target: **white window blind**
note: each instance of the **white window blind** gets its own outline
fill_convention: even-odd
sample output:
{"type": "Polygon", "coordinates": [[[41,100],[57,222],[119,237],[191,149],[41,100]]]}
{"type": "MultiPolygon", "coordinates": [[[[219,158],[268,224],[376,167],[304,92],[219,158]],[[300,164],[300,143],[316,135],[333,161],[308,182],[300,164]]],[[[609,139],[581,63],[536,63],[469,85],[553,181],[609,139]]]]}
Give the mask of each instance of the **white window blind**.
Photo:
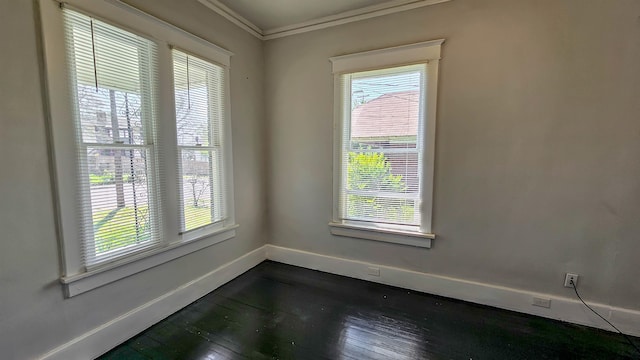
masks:
{"type": "Polygon", "coordinates": [[[82,219],[83,264],[88,268],[156,246],[160,241],[158,221],[160,208],[157,181],[163,173],[156,160],[156,130],[157,49],[154,42],[69,9],[64,9],[64,17],[69,81],[71,85],[76,135],[80,200],[78,204],[78,213],[82,219]]]}
{"type": "Polygon", "coordinates": [[[419,226],[421,221],[420,207],[422,198],[421,190],[424,136],[426,64],[423,64],[344,74],[339,76],[341,96],[342,140],[341,179],[339,199],[340,219],[377,223],[419,226]]]}
{"type": "Polygon", "coordinates": [[[226,192],[223,171],[223,152],[225,108],[225,68],[177,50],[173,51],[177,139],[179,154],[179,183],[182,206],[181,227],[183,232],[194,230],[220,221],[226,218],[225,196],[226,192]]]}

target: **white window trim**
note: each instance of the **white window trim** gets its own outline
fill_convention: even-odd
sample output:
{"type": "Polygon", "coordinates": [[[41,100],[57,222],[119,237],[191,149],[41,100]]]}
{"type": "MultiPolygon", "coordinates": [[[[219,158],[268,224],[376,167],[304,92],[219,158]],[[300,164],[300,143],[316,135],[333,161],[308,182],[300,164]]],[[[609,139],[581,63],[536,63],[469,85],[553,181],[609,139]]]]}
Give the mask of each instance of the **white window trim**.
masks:
{"type": "Polygon", "coordinates": [[[333,235],[352,237],[419,247],[430,248],[435,235],[432,230],[433,190],[435,155],[435,137],[437,106],[438,72],[441,49],[444,39],[435,40],[333,57],[330,59],[334,76],[334,160],[333,183],[333,217],[329,225],[333,235]],[[424,139],[421,189],[422,201],[420,210],[421,224],[419,228],[407,226],[397,226],[340,219],[340,194],[343,147],[341,143],[343,138],[343,129],[341,107],[342,99],[339,79],[342,74],[396,67],[420,63],[427,63],[426,109],[424,123],[424,139]]]}
{"type": "Polygon", "coordinates": [[[81,218],[76,205],[78,201],[76,151],[72,111],[69,102],[70,86],[68,82],[63,18],[59,2],[54,0],[40,0],[39,4],[44,56],[46,91],[51,140],[53,183],[55,189],[59,244],[64,272],[60,280],[68,297],[77,295],[220,242],[234,237],[237,226],[235,222],[230,111],[229,73],[231,52],[132,7],[115,0],[88,1],[84,0],[65,0],[64,4],[116,25],[154,40],[158,43],[159,101],[158,129],[162,143],[170,144],[163,147],[163,161],[167,161],[165,176],[161,181],[163,192],[163,217],[160,231],[163,237],[163,246],[86,270],[81,257],[82,244],[79,230],[81,218]],[[226,105],[224,128],[224,166],[225,170],[227,218],[223,221],[209,225],[192,232],[180,233],[177,156],[177,144],[175,122],[175,106],[173,92],[173,73],[171,49],[173,45],[200,57],[225,67],[226,105]]]}

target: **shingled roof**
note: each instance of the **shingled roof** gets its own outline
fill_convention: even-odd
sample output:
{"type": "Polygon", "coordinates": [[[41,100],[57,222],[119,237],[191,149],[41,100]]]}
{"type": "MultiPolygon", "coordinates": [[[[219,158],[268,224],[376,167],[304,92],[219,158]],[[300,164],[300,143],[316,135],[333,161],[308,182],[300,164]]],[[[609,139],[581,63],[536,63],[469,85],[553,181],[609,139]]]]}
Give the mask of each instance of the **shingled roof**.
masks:
{"type": "Polygon", "coordinates": [[[364,104],[360,105],[353,110],[351,120],[351,138],[357,138],[402,137],[406,136],[417,135],[418,127],[419,103],[419,91],[415,90],[401,92],[389,93],[381,96],[364,104]]]}

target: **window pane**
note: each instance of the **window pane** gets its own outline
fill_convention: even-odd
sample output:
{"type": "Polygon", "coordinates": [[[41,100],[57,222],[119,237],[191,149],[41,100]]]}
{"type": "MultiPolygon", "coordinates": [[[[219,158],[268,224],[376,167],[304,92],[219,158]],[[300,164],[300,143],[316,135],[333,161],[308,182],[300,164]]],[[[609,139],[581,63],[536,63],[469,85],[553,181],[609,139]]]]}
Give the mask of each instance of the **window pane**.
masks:
{"type": "Polygon", "coordinates": [[[142,106],[140,96],[136,94],[103,88],[99,88],[78,84],[77,90],[79,114],[82,133],[82,139],[84,143],[90,143],[111,144],[115,143],[132,144],[144,144],[142,116],[141,118],[142,106]]]}
{"type": "Polygon", "coordinates": [[[417,224],[416,210],[407,208],[415,206],[417,202],[413,200],[419,198],[419,183],[417,157],[416,153],[403,154],[395,153],[387,155],[383,153],[371,152],[350,152],[347,168],[347,213],[348,217],[367,218],[371,221],[398,222],[410,224],[417,224]],[[387,198],[402,195],[407,200],[387,198]]]}
{"type": "Polygon", "coordinates": [[[174,71],[176,116],[178,141],[179,146],[219,146],[220,138],[220,127],[222,115],[222,80],[223,72],[222,68],[174,50],[174,71]]]}
{"type": "Polygon", "coordinates": [[[182,150],[182,169],[183,191],[183,206],[185,225],[185,230],[191,230],[209,224],[213,222],[213,208],[214,198],[213,194],[214,185],[212,179],[212,157],[210,151],[194,150],[182,150]]]}
{"type": "Polygon", "coordinates": [[[142,107],[141,95],[148,91],[144,79],[148,75],[150,63],[154,57],[155,45],[150,41],[112,26],[71,11],[67,11],[68,29],[67,41],[70,48],[70,60],[73,66],[73,75],[76,84],[77,98],[83,142],[90,143],[109,143],[120,142],[141,144],[143,140],[143,126],[141,113],[149,110],[142,107]],[[131,139],[125,139],[129,134],[131,139]]]}
{"type": "Polygon", "coordinates": [[[148,151],[141,149],[103,148],[87,148],[87,159],[89,174],[91,209],[95,242],[95,250],[97,254],[134,244],[138,244],[149,240],[152,233],[150,224],[149,207],[147,165],[148,151]]]}
{"type": "Polygon", "coordinates": [[[367,148],[383,149],[388,148],[415,148],[417,144],[417,138],[419,122],[421,83],[421,72],[413,70],[387,75],[356,76],[351,83],[351,97],[352,101],[351,118],[351,145],[352,149],[367,148]]]}
{"type": "Polygon", "coordinates": [[[209,125],[208,116],[209,110],[207,98],[208,88],[204,83],[199,86],[194,85],[190,90],[182,89],[176,89],[175,95],[176,99],[176,115],[178,142],[179,145],[192,146],[209,146],[209,125]]]}
{"type": "Polygon", "coordinates": [[[343,170],[346,174],[342,198],[347,218],[368,221],[412,225],[419,225],[420,173],[420,156],[422,115],[421,100],[424,94],[422,86],[425,66],[419,65],[345,75],[342,79],[347,79],[350,86],[346,88],[351,103],[346,102],[345,106],[350,106],[345,117],[348,122],[345,127],[343,170]]]}

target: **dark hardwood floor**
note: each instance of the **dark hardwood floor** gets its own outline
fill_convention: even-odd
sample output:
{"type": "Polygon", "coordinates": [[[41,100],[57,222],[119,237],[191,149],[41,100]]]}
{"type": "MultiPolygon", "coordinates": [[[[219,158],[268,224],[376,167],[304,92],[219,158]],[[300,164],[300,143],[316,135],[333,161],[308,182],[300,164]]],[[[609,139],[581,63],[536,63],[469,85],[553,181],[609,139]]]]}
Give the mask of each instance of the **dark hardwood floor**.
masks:
{"type": "Polygon", "coordinates": [[[618,334],[416,292],[267,261],[169,317],[104,355],[102,359],[381,359],[637,359],[634,349],[618,334]]]}

